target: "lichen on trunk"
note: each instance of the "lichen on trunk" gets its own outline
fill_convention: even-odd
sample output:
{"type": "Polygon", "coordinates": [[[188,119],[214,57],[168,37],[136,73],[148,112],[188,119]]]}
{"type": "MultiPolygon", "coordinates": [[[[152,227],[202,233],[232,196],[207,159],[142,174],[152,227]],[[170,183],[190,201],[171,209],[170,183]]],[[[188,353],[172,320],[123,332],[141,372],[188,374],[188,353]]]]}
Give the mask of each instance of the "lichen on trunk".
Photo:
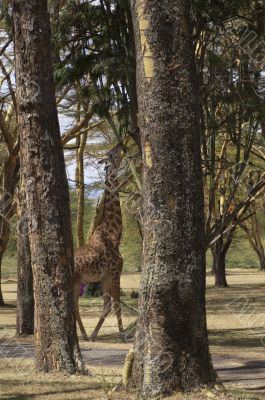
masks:
{"type": "Polygon", "coordinates": [[[148,398],[167,394],[177,390],[191,390],[216,380],[209,354],[205,305],[205,249],[203,189],[200,153],[200,129],[195,66],[193,51],[189,0],[171,0],[165,3],[158,0],[131,0],[132,12],[134,23],[137,57],[137,82],[139,113],[139,124],[142,144],[143,162],[144,204],[143,208],[144,246],[139,317],[134,348],[134,361],[129,385],[138,387],[142,396],[148,398]],[[148,69],[145,62],[152,60],[152,68],[148,69]]]}

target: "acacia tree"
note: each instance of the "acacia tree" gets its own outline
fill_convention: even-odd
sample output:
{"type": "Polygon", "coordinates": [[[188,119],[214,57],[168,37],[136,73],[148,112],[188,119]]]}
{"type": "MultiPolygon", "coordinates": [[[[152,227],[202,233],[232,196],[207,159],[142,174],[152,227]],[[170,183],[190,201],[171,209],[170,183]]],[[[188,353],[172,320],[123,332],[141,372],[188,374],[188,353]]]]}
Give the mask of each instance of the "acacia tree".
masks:
{"type": "MultiPolygon", "coordinates": [[[[261,2],[243,1],[233,0],[228,8],[224,3],[212,4],[211,8],[205,0],[193,3],[195,20],[194,31],[194,41],[196,52],[197,70],[200,76],[202,140],[206,222],[206,233],[213,256],[213,271],[215,275],[215,285],[221,287],[226,287],[225,258],[233,239],[235,229],[240,220],[235,214],[233,220],[229,217],[232,210],[247,197],[247,183],[246,190],[242,190],[242,182],[251,171],[256,169],[259,159],[253,150],[254,145],[265,146],[260,136],[263,116],[264,101],[259,95],[263,93],[262,88],[262,73],[253,63],[253,57],[245,51],[243,47],[253,35],[257,35],[257,43],[263,31],[264,11],[261,2]],[[244,34],[244,30],[251,31],[251,35],[244,34]],[[241,40],[244,35],[249,39],[241,40]]],[[[242,204],[241,214],[243,218],[242,210],[247,210],[242,204]]]]}
{"type": "Polygon", "coordinates": [[[158,0],[147,0],[143,1],[131,0],[137,52],[137,64],[139,121],[144,159],[144,224],[144,247],[139,318],[134,349],[134,360],[131,379],[131,383],[139,387],[142,395],[149,398],[177,390],[192,390],[203,384],[207,384],[215,379],[209,354],[205,305],[205,251],[203,186],[201,168],[200,149],[199,106],[196,92],[195,69],[191,30],[190,0],[171,0],[165,3],[158,0]]]}
{"type": "MultiPolygon", "coordinates": [[[[0,72],[1,76],[0,85],[1,94],[0,105],[0,135],[1,149],[0,174],[0,183],[1,187],[0,194],[0,306],[4,306],[4,302],[1,289],[1,271],[3,256],[8,244],[10,232],[10,220],[15,212],[15,208],[13,198],[15,190],[19,177],[19,161],[18,159],[19,145],[17,141],[17,131],[14,125],[14,120],[16,120],[16,103],[15,94],[11,80],[12,67],[9,62],[10,42],[12,41],[6,36],[3,37],[1,32],[1,40],[4,44],[0,51],[0,72]]],[[[1,12],[1,4],[0,9],[1,12]]]]}
{"type": "MultiPolygon", "coordinates": [[[[250,208],[251,217],[244,222],[239,225],[245,232],[251,246],[254,251],[257,255],[259,260],[260,268],[263,272],[265,269],[265,255],[264,246],[262,240],[262,235],[264,228],[262,221],[262,217],[258,211],[259,211],[257,204],[254,203],[250,208]]],[[[263,214],[263,207],[262,212],[263,214]]]]}
{"type": "Polygon", "coordinates": [[[20,153],[21,159],[22,179],[25,185],[29,239],[34,282],[35,316],[35,352],[37,368],[45,371],[58,370],[65,370],[71,373],[85,371],[78,344],[74,311],[74,300],[72,290],[73,249],[70,216],[69,195],[55,99],[55,91],[52,72],[50,24],[47,7],[47,0],[14,0],[13,5],[13,13],[15,44],[15,50],[18,114],[21,149],[20,153]]]}

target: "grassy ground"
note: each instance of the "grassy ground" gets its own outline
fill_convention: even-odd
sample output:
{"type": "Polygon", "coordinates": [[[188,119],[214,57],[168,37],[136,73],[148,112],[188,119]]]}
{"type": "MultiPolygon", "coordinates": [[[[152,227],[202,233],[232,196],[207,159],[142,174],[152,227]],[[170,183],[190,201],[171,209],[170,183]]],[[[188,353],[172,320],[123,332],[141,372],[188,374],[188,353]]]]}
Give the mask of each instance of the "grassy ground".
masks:
{"type": "MultiPolygon", "coordinates": [[[[265,313],[264,309],[265,297],[265,274],[257,271],[258,261],[243,234],[239,231],[235,240],[228,254],[227,260],[229,289],[213,289],[213,277],[207,277],[207,309],[211,351],[214,356],[224,358],[233,355],[236,364],[243,365],[248,360],[260,361],[264,360],[264,348],[261,342],[265,334],[265,313]],[[240,269],[244,265],[251,269],[240,269]]],[[[35,399],[42,400],[93,399],[97,400],[106,399],[131,400],[137,397],[127,393],[108,393],[121,380],[122,365],[111,368],[103,363],[102,367],[88,366],[93,373],[93,377],[71,377],[58,374],[52,376],[31,372],[34,366],[33,359],[29,358],[21,360],[6,358],[0,358],[0,399],[26,400],[35,399]]],[[[122,275],[123,302],[137,308],[137,300],[132,300],[130,296],[131,291],[139,289],[140,275],[135,273],[140,270],[141,258],[141,240],[138,228],[132,216],[124,213],[123,217],[124,229],[121,251],[124,258],[124,273],[133,275],[122,275]]],[[[16,275],[16,256],[15,221],[13,221],[11,238],[8,249],[3,262],[3,277],[6,282],[3,286],[5,299],[10,306],[0,310],[0,339],[14,337],[16,312],[15,306],[16,294],[16,285],[14,280],[16,275]]],[[[228,386],[229,394],[211,392],[207,391],[193,395],[176,394],[169,398],[177,400],[231,399],[252,400],[265,399],[265,394],[248,391],[242,391],[242,387],[228,386]]],[[[115,315],[111,315],[104,324],[100,334],[99,341],[94,344],[81,342],[82,350],[105,348],[120,350],[127,350],[132,345],[120,343],[116,334],[117,330],[115,315]]],[[[102,299],[81,299],[82,319],[90,335],[95,326],[101,311],[102,305],[102,299]]],[[[123,306],[123,315],[124,325],[128,326],[136,320],[137,314],[123,306]]],[[[86,204],[85,233],[87,232],[93,213],[93,203],[88,200],[86,204]]],[[[72,193],[72,218],[74,239],[76,230],[76,198],[72,193]]],[[[207,254],[208,267],[211,267],[211,255],[207,254]]]]}
{"type": "MultiPolygon", "coordinates": [[[[232,358],[231,373],[237,380],[237,372],[244,363],[253,364],[264,360],[264,347],[261,341],[265,334],[264,330],[265,314],[264,306],[265,296],[264,288],[265,282],[265,274],[257,271],[241,270],[231,270],[228,275],[229,289],[213,289],[213,277],[207,277],[207,315],[210,338],[211,352],[214,358],[226,359],[228,357],[232,358]]],[[[40,400],[95,399],[136,400],[136,395],[110,391],[121,380],[122,364],[109,366],[106,359],[102,359],[102,366],[88,365],[94,377],[72,377],[56,374],[52,376],[34,372],[33,358],[27,357],[20,359],[8,358],[0,358],[0,399],[25,400],[35,399],[40,400]]],[[[239,386],[226,384],[229,394],[206,390],[201,393],[191,395],[176,394],[168,399],[182,400],[227,399],[255,400],[265,399],[265,394],[255,390],[249,386],[249,378],[245,378],[239,386]]],[[[115,317],[112,313],[107,319],[100,333],[99,340],[95,343],[80,341],[81,349],[89,354],[88,350],[97,351],[108,349],[118,351],[127,351],[132,345],[119,342],[117,334],[117,323],[115,317]]],[[[3,284],[5,298],[10,307],[0,310],[0,338],[4,339],[14,337],[16,312],[15,306],[16,292],[16,285],[14,281],[9,281],[3,284]]],[[[83,298],[81,302],[81,312],[83,321],[90,335],[96,323],[102,306],[102,299],[89,299],[83,298]]],[[[137,308],[137,300],[131,299],[130,294],[133,289],[137,291],[140,280],[140,274],[122,276],[123,302],[137,308]]],[[[123,306],[123,320],[126,327],[135,321],[137,314],[123,306]]],[[[22,339],[24,345],[32,343],[32,339],[22,339]]]]}

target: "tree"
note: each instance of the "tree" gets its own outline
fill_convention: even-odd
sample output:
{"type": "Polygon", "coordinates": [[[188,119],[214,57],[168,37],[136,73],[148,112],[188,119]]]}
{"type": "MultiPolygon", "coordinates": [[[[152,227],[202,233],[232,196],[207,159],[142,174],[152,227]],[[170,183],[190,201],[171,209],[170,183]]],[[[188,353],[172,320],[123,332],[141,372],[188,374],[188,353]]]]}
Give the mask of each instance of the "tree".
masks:
{"type": "MultiPolygon", "coordinates": [[[[215,275],[216,286],[226,287],[225,258],[233,239],[233,234],[240,219],[234,218],[233,222],[229,217],[230,210],[234,208],[246,197],[247,191],[242,190],[242,184],[249,172],[256,169],[260,161],[254,146],[264,146],[260,133],[262,124],[264,104],[262,84],[262,74],[253,61],[253,55],[251,51],[245,51],[244,46],[256,47],[257,52],[262,30],[259,23],[264,20],[264,10],[259,2],[233,0],[228,8],[224,3],[213,4],[209,7],[208,1],[193,1],[193,11],[195,20],[193,37],[196,51],[197,70],[200,76],[202,140],[202,145],[205,199],[206,225],[206,233],[207,239],[211,237],[214,230],[216,236],[211,247],[213,255],[213,271],[215,275]],[[253,35],[257,35],[257,43],[248,45],[248,41],[253,35]],[[242,41],[242,37],[248,37],[242,41]]],[[[212,243],[212,239],[206,242],[212,243]]]]}
{"type": "Polygon", "coordinates": [[[144,160],[143,182],[144,186],[144,250],[139,317],[134,348],[134,361],[130,383],[139,387],[142,395],[148,398],[169,393],[175,390],[192,390],[201,385],[211,383],[215,378],[209,353],[205,305],[205,250],[203,184],[201,171],[199,107],[195,78],[196,76],[191,31],[190,0],[171,0],[165,3],[158,0],[146,0],[142,2],[131,0],[134,24],[137,55],[139,122],[144,160]]]}
{"type": "MultiPolygon", "coordinates": [[[[249,219],[242,223],[240,225],[246,234],[246,235],[253,250],[254,250],[258,257],[260,265],[260,268],[263,272],[265,269],[265,253],[261,235],[264,227],[262,223],[262,216],[257,212],[259,211],[257,205],[254,203],[250,208],[251,215],[249,219]]],[[[262,215],[263,213],[263,207],[262,209],[262,215]]]]}
{"type": "Polygon", "coordinates": [[[20,135],[22,180],[25,186],[28,220],[29,239],[34,282],[35,308],[35,352],[37,368],[44,371],[63,370],[73,373],[84,371],[84,366],[79,349],[74,312],[74,299],[72,291],[73,247],[70,217],[69,195],[55,99],[55,92],[52,69],[51,56],[51,32],[46,0],[13,0],[13,13],[15,44],[15,50],[18,114],[18,123],[20,135]]]}
{"type": "MultiPolygon", "coordinates": [[[[0,173],[0,183],[1,187],[0,196],[0,306],[4,306],[4,303],[1,288],[1,270],[3,257],[9,241],[10,229],[10,221],[15,211],[13,198],[15,190],[19,177],[19,161],[18,159],[19,145],[17,141],[17,133],[13,123],[16,118],[16,100],[10,76],[13,68],[9,65],[10,39],[1,33],[0,41],[4,43],[3,47],[0,50],[0,69],[1,73],[0,88],[1,92],[0,107],[0,142],[1,150],[0,173]]],[[[1,3],[0,8],[0,22],[1,20],[1,3]]]]}
{"type": "Polygon", "coordinates": [[[10,149],[8,157],[3,166],[2,172],[0,176],[1,183],[0,206],[0,306],[4,306],[4,302],[2,294],[1,285],[1,269],[3,257],[5,251],[9,240],[10,230],[10,220],[13,215],[15,211],[14,205],[13,198],[14,193],[18,179],[18,172],[19,168],[18,153],[19,148],[18,143],[15,143],[13,147],[10,149]]]}
{"type": "Polygon", "coordinates": [[[34,304],[33,281],[31,258],[28,227],[25,193],[23,186],[21,183],[18,208],[18,212],[17,237],[17,312],[16,331],[17,335],[30,335],[34,333],[34,304]]]}

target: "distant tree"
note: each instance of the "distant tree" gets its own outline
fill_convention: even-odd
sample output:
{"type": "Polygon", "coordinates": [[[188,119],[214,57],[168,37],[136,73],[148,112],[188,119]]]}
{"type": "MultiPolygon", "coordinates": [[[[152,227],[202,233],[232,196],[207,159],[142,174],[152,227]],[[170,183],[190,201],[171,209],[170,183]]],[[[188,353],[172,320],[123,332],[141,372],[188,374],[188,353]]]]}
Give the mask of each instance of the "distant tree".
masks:
{"type": "Polygon", "coordinates": [[[203,184],[201,171],[199,107],[191,27],[190,0],[172,0],[165,2],[158,0],[149,0],[141,1],[131,0],[135,34],[138,66],[137,70],[138,86],[139,122],[144,160],[143,188],[144,194],[143,216],[144,242],[143,265],[139,317],[134,348],[134,360],[130,384],[139,387],[142,397],[149,398],[170,393],[176,390],[191,390],[215,380],[209,353],[205,305],[205,250],[203,184]]]}
{"type": "Polygon", "coordinates": [[[84,365],[82,360],[77,338],[72,285],[73,249],[70,216],[69,196],[56,106],[51,57],[51,41],[50,24],[47,7],[47,0],[13,0],[13,18],[14,24],[18,119],[21,148],[21,173],[25,188],[28,218],[29,239],[34,281],[35,307],[35,352],[37,368],[44,371],[63,370],[73,373],[84,372],[84,365]]]}
{"type": "MultiPolygon", "coordinates": [[[[206,229],[207,243],[210,247],[213,255],[213,271],[215,275],[215,284],[219,287],[227,287],[225,260],[236,230],[237,226],[247,209],[242,203],[248,195],[247,190],[241,190],[245,179],[250,169],[256,169],[261,163],[262,158],[257,152],[255,147],[264,148],[264,142],[260,134],[264,117],[264,80],[260,69],[253,61],[253,55],[246,45],[250,39],[256,36],[256,44],[261,43],[263,32],[264,10],[260,1],[256,2],[249,0],[233,0],[228,5],[223,2],[212,3],[210,7],[208,1],[200,0],[193,2],[194,29],[193,36],[196,53],[197,72],[200,78],[202,141],[202,159],[204,178],[206,229]],[[242,207],[240,211],[241,218],[234,214],[231,218],[231,209],[236,209],[240,202],[242,207]],[[250,38],[242,41],[243,36],[250,38]]],[[[264,52],[261,45],[259,51],[264,52]]]]}
{"type": "MultiPolygon", "coordinates": [[[[13,69],[9,62],[11,49],[10,48],[11,41],[4,29],[4,24],[1,33],[1,42],[3,45],[0,49],[0,76],[1,74],[0,86],[1,95],[0,102],[0,148],[1,152],[0,163],[0,306],[4,306],[4,302],[1,289],[1,273],[3,256],[8,245],[10,233],[10,227],[11,219],[15,212],[14,195],[17,183],[19,180],[19,161],[18,157],[19,149],[19,145],[17,141],[16,118],[16,101],[15,94],[10,75],[13,69]]],[[[4,4],[0,4],[0,24],[1,21],[4,4]]]]}
{"type": "MultiPolygon", "coordinates": [[[[253,204],[250,208],[250,217],[246,221],[239,224],[246,234],[247,237],[252,248],[258,257],[260,265],[260,269],[264,271],[265,269],[265,252],[262,237],[262,233],[264,233],[264,227],[262,215],[260,215],[259,208],[257,204],[253,204]]],[[[261,210],[262,214],[264,213],[263,207],[261,210]]]]}

